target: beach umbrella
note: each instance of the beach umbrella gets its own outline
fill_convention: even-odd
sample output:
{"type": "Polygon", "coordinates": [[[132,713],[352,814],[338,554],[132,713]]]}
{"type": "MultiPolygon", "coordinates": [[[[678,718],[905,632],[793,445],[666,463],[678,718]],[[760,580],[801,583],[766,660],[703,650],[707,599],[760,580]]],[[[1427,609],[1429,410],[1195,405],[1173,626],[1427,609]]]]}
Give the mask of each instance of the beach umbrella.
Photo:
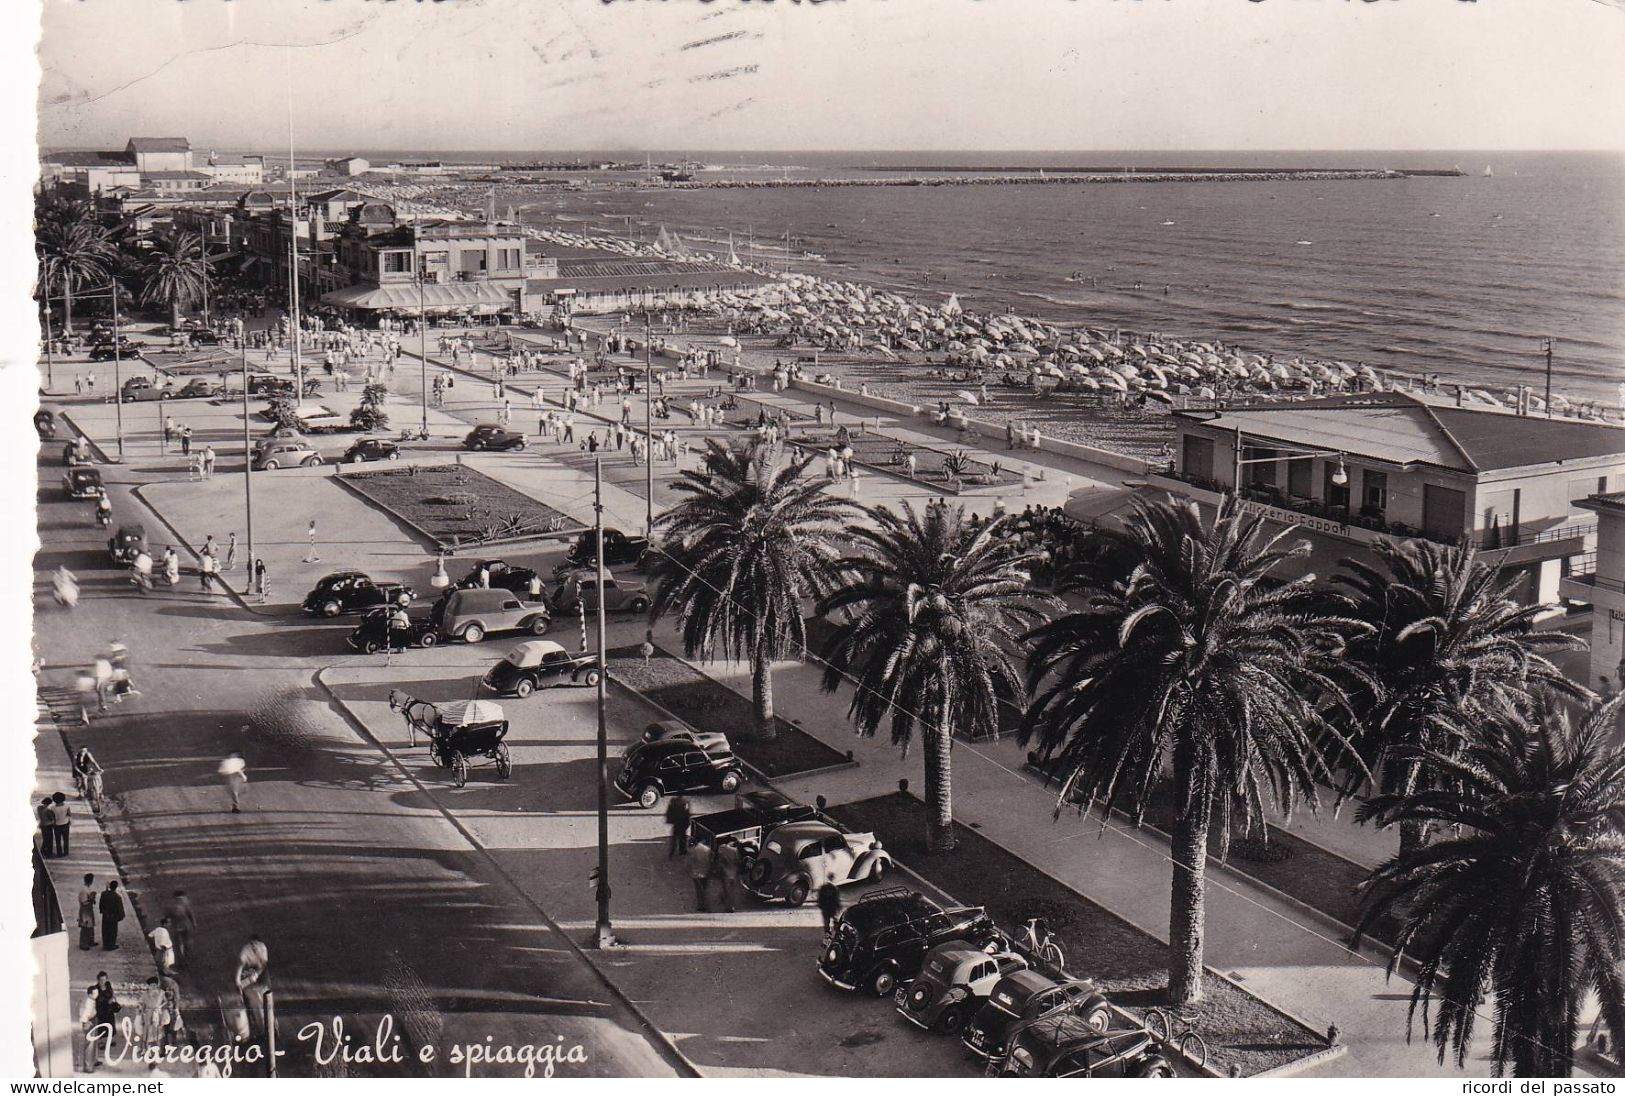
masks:
{"type": "Polygon", "coordinates": [[[979,405],[979,398],[977,394],[966,390],[958,390],[954,393],[957,397],[972,405],[979,405]]]}
{"type": "Polygon", "coordinates": [[[1215,390],[1209,387],[1203,386],[1196,389],[1195,393],[1197,397],[1207,399],[1215,398],[1215,390]]]}
{"type": "Polygon", "coordinates": [[[720,346],[735,348],[739,346],[738,340],[731,336],[723,336],[718,341],[720,346]]]}

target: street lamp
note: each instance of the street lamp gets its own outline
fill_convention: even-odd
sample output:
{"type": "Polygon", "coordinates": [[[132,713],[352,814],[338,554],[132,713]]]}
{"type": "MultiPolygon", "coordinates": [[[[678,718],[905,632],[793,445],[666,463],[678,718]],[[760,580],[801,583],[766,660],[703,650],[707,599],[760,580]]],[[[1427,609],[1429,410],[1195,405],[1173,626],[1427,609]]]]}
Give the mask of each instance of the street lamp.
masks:
{"type": "Polygon", "coordinates": [[[646,446],[646,521],[644,533],[645,537],[653,537],[653,509],[654,477],[653,466],[654,452],[652,444],[652,419],[653,385],[651,339],[651,330],[648,312],[645,308],[645,337],[644,356],[645,360],[646,446]]]}
{"type": "Polygon", "coordinates": [[[1242,468],[1247,465],[1282,462],[1295,460],[1337,457],[1337,465],[1330,478],[1334,485],[1341,487],[1349,483],[1349,476],[1342,451],[1290,448],[1272,448],[1273,455],[1268,457],[1244,458],[1244,434],[1239,428],[1234,431],[1234,450],[1232,494],[1239,499],[1242,488],[1242,468]]]}

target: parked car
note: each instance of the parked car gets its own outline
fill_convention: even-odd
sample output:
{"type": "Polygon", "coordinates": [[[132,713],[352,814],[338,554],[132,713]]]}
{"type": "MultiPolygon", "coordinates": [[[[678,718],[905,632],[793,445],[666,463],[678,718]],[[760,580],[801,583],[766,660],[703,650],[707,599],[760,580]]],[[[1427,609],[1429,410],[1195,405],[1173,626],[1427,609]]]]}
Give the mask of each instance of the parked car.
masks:
{"type": "Polygon", "coordinates": [[[80,465],[68,468],[63,477],[64,490],[68,498],[78,500],[95,499],[100,497],[105,491],[100,471],[94,467],[80,465]]]}
{"type": "Polygon", "coordinates": [[[400,455],[400,446],[392,440],[377,438],[369,438],[355,441],[338,459],[342,463],[360,463],[378,460],[391,461],[398,460],[400,455]]]}
{"type": "Polygon", "coordinates": [[[85,437],[81,436],[65,445],[63,452],[63,464],[70,467],[92,464],[91,450],[85,437]]]}
{"type": "Polygon", "coordinates": [[[132,377],[125,381],[121,389],[120,397],[123,402],[144,402],[156,400],[167,400],[173,398],[176,390],[170,384],[156,385],[146,377],[132,377]]]}
{"type": "Polygon", "coordinates": [[[112,361],[116,359],[127,359],[137,356],[139,351],[138,345],[126,338],[121,338],[117,344],[110,341],[92,346],[89,352],[89,357],[92,362],[112,361]]]}
{"type": "Polygon", "coordinates": [[[910,983],[898,987],[894,994],[896,1010],[909,1021],[924,1029],[957,1035],[986,1000],[1003,977],[1028,968],[1027,960],[1011,950],[991,954],[964,941],[955,939],[936,946],[927,953],[919,973],[910,983]]]}
{"type": "Polygon", "coordinates": [[[1176,1073],[1150,1032],[1141,1028],[1098,1031],[1076,1014],[1062,1014],[1025,1025],[1015,1034],[1009,1055],[1002,1064],[1002,1075],[1065,1078],[1172,1078],[1176,1073]]]}
{"type": "Polygon", "coordinates": [[[210,381],[200,378],[193,378],[173,394],[176,399],[212,398],[222,394],[222,386],[210,381]]]}
{"type": "MultiPolygon", "coordinates": [[[[741,869],[748,873],[760,849],[763,837],[781,825],[817,818],[818,814],[814,807],[796,803],[776,791],[763,789],[739,794],[735,808],[693,818],[690,827],[690,841],[713,848],[732,843],[739,849],[741,869]]],[[[724,739],[723,750],[728,749],[724,739]]]]}
{"type": "Polygon", "coordinates": [[[783,899],[791,906],[801,906],[811,894],[827,882],[838,886],[861,881],[881,882],[892,866],[892,858],[872,833],[844,833],[825,821],[810,820],[780,825],[765,835],[761,849],[746,877],[747,890],[765,900],[783,899]]]}
{"type": "Polygon", "coordinates": [[[463,578],[457,581],[456,588],[463,589],[481,588],[479,574],[482,568],[487,572],[488,588],[507,590],[528,599],[531,595],[534,579],[536,584],[534,588],[539,596],[542,589],[539,575],[531,568],[513,566],[503,560],[478,560],[463,578]]]}
{"type": "Polygon", "coordinates": [[[962,1041],[973,1054],[998,1063],[1007,1053],[1012,1032],[1025,1023],[1060,1014],[1078,1015],[1086,1027],[1098,1032],[1106,1030],[1110,1019],[1109,1001],[1092,980],[1078,979],[1058,982],[1038,971],[1029,969],[1008,975],[995,986],[986,1003],[973,1015],[962,1036],[962,1041]]]}
{"type": "Polygon", "coordinates": [[[297,387],[291,378],[280,377],[269,374],[250,374],[248,381],[248,395],[292,395],[297,387]]]}
{"type": "MultiPolygon", "coordinates": [[[[593,571],[568,571],[550,601],[554,612],[576,613],[584,606],[587,611],[596,611],[598,606],[599,584],[593,571]]],[[[607,612],[646,613],[650,604],[650,596],[645,583],[619,579],[605,572],[602,582],[603,601],[607,612]]]]}
{"type": "Polygon", "coordinates": [[[744,781],[744,768],[732,752],[720,749],[704,750],[692,743],[680,741],[667,741],[637,745],[626,757],[615,781],[616,789],[646,809],[655,807],[662,796],[681,793],[734,792],[744,781]]]}
{"type": "Polygon", "coordinates": [[[648,724],[639,741],[648,742],[679,740],[695,743],[703,749],[720,748],[726,750],[730,748],[725,734],[721,732],[709,732],[696,729],[685,723],[675,720],[666,720],[648,724]]]}
{"type": "Polygon", "coordinates": [[[318,451],[302,438],[271,439],[271,444],[256,447],[255,470],[270,471],[285,467],[306,467],[320,465],[324,459],[318,451]]]}
{"type": "MultiPolygon", "coordinates": [[[[608,528],[603,530],[604,544],[604,565],[610,567],[642,562],[650,547],[649,538],[638,536],[628,536],[616,529],[608,528]]],[[[555,569],[554,578],[562,578],[569,572],[584,568],[590,571],[596,564],[596,534],[589,531],[578,537],[572,544],[564,560],[555,569]]]]}
{"type": "Polygon", "coordinates": [[[817,966],[820,974],[828,983],[845,990],[865,989],[881,997],[891,996],[899,982],[911,980],[917,975],[929,949],[955,938],[992,951],[1003,951],[1009,944],[982,907],[963,907],[946,910],[921,894],[897,887],[868,893],[839,914],[829,932],[817,966]]]}
{"type": "Polygon", "coordinates": [[[545,604],[524,601],[510,591],[489,589],[454,590],[446,601],[440,624],[442,637],[473,643],[481,641],[489,634],[504,632],[527,631],[536,636],[544,635],[551,619],[545,604]]]}
{"type": "Polygon", "coordinates": [[[51,410],[42,408],[34,414],[33,421],[40,440],[49,440],[55,438],[56,428],[56,417],[51,410]]]}
{"type": "Polygon", "coordinates": [[[496,693],[524,698],[541,688],[548,687],[567,679],[573,683],[596,687],[602,675],[601,664],[595,652],[572,654],[557,643],[547,640],[530,640],[519,644],[485,674],[481,681],[481,686],[496,693]]]}
{"type": "Polygon", "coordinates": [[[492,424],[479,424],[466,436],[463,443],[465,448],[477,451],[523,450],[527,445],[526,435],[512,432],[503,427],[492,424]]]}
{"type": "Polygon", "coordinates": [[[426,648],[434,646],[438,639],[435,627],[426,616],[408,616],[409,626],[402,634],[391,635],[389,624],[395,609],[389,606],[378,606],[364,611],[357,625],[346,638],[347,645],[368,655],[381,650],[411,646],[426,648]]]}
{"type": "Polygon", "coordinates": [[[416,595],[413,589],[405,584],[389,581],[376,581],[360,571],[343,571],[330,574],[322,578],[303,600],[302,606],[303,612],[328,617],[396,604],[408,605],[416,595]]]}
{"type": "Polygon", "coordinates": [[[133,562],[137,554],[147,550],[147,542],[143,525],[136,523],[119,527],[114,536],[109,539],[108,546],[111,558],[115,565],[127,565],[133,562]]]}

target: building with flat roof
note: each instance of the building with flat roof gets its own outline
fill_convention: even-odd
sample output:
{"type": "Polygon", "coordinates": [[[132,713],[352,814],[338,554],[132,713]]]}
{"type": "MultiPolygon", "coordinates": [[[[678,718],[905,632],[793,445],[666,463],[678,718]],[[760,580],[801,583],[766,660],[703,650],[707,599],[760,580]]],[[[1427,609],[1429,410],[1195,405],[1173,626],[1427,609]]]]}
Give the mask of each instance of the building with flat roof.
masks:
{"type": "Polygon", "coordinates": [[[1418,537],[1445,543],[1468,542],[1495,552],[1508,572],[1522,578],[1527,603],[1556,603],[1561,579],[1595,543],[1597,520],[1581,502],[1591,495],[1625,488],[1625,430],[1603,424],[1442,405],[1403,393],[1388,392],[1282,403],[1239,404],[1225,409],[1176,411],[1173,416],[1178,436],[1171,470],[1149,477],[1150,484],[1210,505],[1239,488],[1247,507],[1275,522],[1300,524],[1317,548],[1307,567],[1324,575],[1341,555],[1355,555],[1381,537],[1418,537]]]}
{"type": "Polygon", "coordinates": [[[364,312],[468,311],[480,314],[522,314],[525,310],[526,274],[525,239],[522,226],[513,223],[432,219],[400,223],[390,205],[372,200],[350,211],[350,221],[339,227],[335,241],[339,266],[347,273],[351,284],[322,295],[322,304],[364,312]]]}
{"type": "Polygon", "coordinates": [[[254,186],[262,185],[265,178],[265,161],[263,155],[240,155],[222,154],[211,152],[206,163],[196,169],[209,175],[216,184],[232,184],[254,186]]]}
{"type": "Polygon", "coordinates": [[[142,175],[148,175],[154,172],[190,171],[194,168],[190,143],[185,137],[138,137],[129,139],[124,153],[142,175]]]}
{"type": "Polygon", "coordinates": [[[1566,600],[1592,605],[1590,640],[1590,678],[1584,685],[1615,692],[1625,687],[1625,491],[1595,494],[1576,504],[1597,515],[1598,526],[1594,552],[1581,557],[1561,583],[1560,592],[1566,600]]]}
{"type": "Polygon", "coordinates": [[[365,158],[353,156],[331,159],[325,161],[326,170],[334,174],[350,176],[361,175],[370,170],[371,165],[365,158]]]}

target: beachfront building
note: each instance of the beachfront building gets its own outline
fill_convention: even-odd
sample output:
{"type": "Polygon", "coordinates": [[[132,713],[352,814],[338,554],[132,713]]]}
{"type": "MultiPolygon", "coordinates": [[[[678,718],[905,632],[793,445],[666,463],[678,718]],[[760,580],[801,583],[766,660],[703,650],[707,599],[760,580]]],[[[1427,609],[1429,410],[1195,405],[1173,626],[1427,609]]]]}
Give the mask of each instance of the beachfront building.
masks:
{"type": "Polygon", "coordinates": [[[209,176],[216,185],[224,184],[247,186],[261,186],[265,178],[265,161],[262,155],[234,155],[211,152],[206,163],[196,168],[209,176]]]}
{"type": "Polygon", "coordinates": [[[1149,478],[1151,485],[1211,505],[1238,487],[1249,508],[1278,524],[1296,523],[1316,549],[1299,570],[1328,575],[1341,557],[1356,556],[1381,537],[1419,537],[1450,544],[1465,540],[1492,552],[1519,579],[1525,603],[1556,604],[1562,579],[1596,546],[1597,521],[1584,502],[1590,495],[1625,489],[1625,429],[1593,423],[1432,404],[1405,393],[1388,392],[1285,403],[1238,404],[1221,410],[1187,410],[1173,413],[1177,434],[1172,468],[1149,478]]]}
{"type": "Polygon", "coordinates": [[[1566,600],[1592,605],[1590,639],[1590,679],[1584,684],[1610,693],[1625,688],[1625,490],[1592,495],[1576,504],[1597,516],[1598,526],[1594,552],[1583,556],[1561,583],[1560,592],[1566,600]]]}
{"type": "Polygon", "coordinates": [[[144,177],[156,172],[188,172],[193,170],[192,150],[187,138],[180,137],[148,138],[139,137],[128,140],[124,154],[144,177]]]}
{"type": "Polygon", "coordinates": [[[338,229],[335,240],[338,265],[348,278],[348,284],[322,294],[322,303],[364,314],[464,313],[474,315],[522,315],[526,305],[526,242],[521,225],[506,222],[433,219],[401,222],[390,205],[370,201],[352,210],[348,221],[338,229]]]}
{"type": "Polygon", "coordinates": [[[745,291],[773,281],[768,277],[715,263],[637,258],[552,258],[551,273],[541,269],[527,282],[533,310],[573,314],[629,312],[699,304],[719,293],[745,291]]]}
{"type": "Polygon", "coordinates": [[[365,158],[353,156],[325,160],[325,166],[327,171],[332,174],[348,176],[354,176],[363,174],[370,170],[371,165],[365,158]]]}

